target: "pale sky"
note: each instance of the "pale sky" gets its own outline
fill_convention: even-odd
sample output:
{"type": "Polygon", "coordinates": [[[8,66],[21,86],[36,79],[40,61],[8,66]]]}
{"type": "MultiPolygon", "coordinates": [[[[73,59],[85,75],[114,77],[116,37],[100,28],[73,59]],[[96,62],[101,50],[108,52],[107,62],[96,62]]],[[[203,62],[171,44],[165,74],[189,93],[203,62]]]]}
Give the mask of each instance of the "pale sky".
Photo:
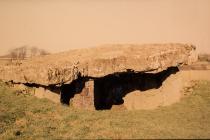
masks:
{"type": "Polygon", "coordinates": [[[5,54],[8,50],[25,45],[31,46],[35,46],[54,52],[58,52],[68,50],[72,48],[87,47],[110,43],[166,43],[170,42],[191,43],[197,46],[199,52],[210,52],[210,0],[0,0],[0,55],[5,54]]]}

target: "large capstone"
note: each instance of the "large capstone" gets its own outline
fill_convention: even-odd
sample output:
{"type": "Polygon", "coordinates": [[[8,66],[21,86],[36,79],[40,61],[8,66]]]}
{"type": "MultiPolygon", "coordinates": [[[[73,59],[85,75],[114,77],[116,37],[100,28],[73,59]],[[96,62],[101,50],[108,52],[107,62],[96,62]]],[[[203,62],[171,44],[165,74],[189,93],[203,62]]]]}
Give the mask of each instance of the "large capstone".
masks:
{"type": "Polygon", "coordinates": [[[0,79],[5,82],[10,82],[16,84],[21,84],[32,87],[36,87],[36,94],[43,93],[41,94],[50,93],[56,91],[56,94],[60,94],[60,102],[64,104],[71,105],[77,108],[94,109],[92,108],[101,109],[109,109],[114,105],[120,105],[124,103],[123,99],[127,94],[136,90],[145,91],[151,89],[156,89],[160,87],[166,78],[172,74],[177,73],[178,71],[177,67],[183,65],[188,65],[196,61],[197,61],[197,55],[194,46],[189,44],[180,44],[149,44],[145,45],[129,44],[123,44],[107,45],[91,48],[84,48],[45,56],[35,57],[28,60],[24,60],[20,65],[14,65],[0,66],[0,79]]]}

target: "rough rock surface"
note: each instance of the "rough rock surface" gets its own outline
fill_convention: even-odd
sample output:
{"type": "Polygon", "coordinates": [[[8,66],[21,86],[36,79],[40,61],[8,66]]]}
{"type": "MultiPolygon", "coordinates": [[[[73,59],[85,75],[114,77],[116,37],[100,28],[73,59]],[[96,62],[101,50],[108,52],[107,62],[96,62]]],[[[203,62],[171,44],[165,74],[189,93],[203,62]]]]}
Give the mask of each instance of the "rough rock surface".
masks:
{"type": "Polygon", "coordinates": [[[149,44],[145,45],[125,44],[118,44],[114,45],[108,45],[92,48],[86,48],[68,51],[68,52],[59,53],[51,55],[39,57],[24,61],[23,63],[17,66],[14,65],[10,66],[4,66],[0,67],[0,79],[4,81],[12,81],[15,83],[33,83],[46,86],[51,85],[55,85],[65,83],[70,83],[74,80],[78,78],[79,75],[83,76],[94,77],[101,77],[118,72],[134,71],[137,72],[150,72],[154,73],[162,71],[168,68],[168,67],[177,66],[185,64],[189,64],[197,60],[197,56],[195,52],[195,48],[193,45],[185,44],[149,44]]]}

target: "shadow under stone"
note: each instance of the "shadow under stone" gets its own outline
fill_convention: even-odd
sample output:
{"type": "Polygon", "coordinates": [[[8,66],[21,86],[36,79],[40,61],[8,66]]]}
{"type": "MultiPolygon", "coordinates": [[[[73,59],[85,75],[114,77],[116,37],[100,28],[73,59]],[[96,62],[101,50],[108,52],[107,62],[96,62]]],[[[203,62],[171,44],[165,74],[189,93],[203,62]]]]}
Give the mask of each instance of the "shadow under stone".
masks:
{"type": "Polygon", "coordinates": [[[124,97],[129,93],[133,91],[138,90],[143,91],[151,89],[156,89],[162,86],[163,81],[172,74],[174,74],[180,70],[176,67],[170,67],[168,69],[158,73],[144,73],[140,72],[138,73],[131,71],[124,72],[111,74],[106,76],[97,78],[91,77],[82,77],[80,76],[69,84],[65,84],[60,87],[60,102],[63,104],[69,105],[70,103],[70,99],[74,98],[75,94],[80,94],[83,90],[84,87],[85,89],[85,83],[89,81],[90,80],[94,80],[94,82],[92,86],[93,89],[94,87],[93,94],[93,103],[96,110],[102,110],[111,109],[113,104],[114,105],[122,105],[124,102],[123,97],[124,97]]]}
{"type": "Polygon", "coordinates": [[[113,104],[114,105],[120,105],[124,103],[123,97],[124,97],[129,93],[133,91],[138,90],[143,91],[151,89],[156,89],[162,86],[163,81],[172,74],[174,74],[179,71],[177,67],[171,67],[161,72],[155,74],[151,73],[141,73],[127,72],[119,73],[108,75],[104,77],[98,78],[94,80],[94,102],[95,108],[96,110],[100,110],[111,109],[113,104]]]}
{"type": "Polygon", "coordinates": [[[81,93],[84,87],[85,87],[85,83],[87,80],[86,78],[82,77],[77,77],[79,78],[73,81],[69,84],[63,84],[60,88],[60,102],[63,104],[69,105],[70,103],[70,99],[74,97],[76,93],[77,94],[81,93]]]}

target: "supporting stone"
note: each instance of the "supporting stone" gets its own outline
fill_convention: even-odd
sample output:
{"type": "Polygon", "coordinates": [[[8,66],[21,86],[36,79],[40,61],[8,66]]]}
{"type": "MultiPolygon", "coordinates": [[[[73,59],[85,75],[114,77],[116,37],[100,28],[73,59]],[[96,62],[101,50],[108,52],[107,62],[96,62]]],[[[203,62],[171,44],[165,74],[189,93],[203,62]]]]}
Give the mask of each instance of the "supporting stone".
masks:
{"type": "Polygon", "coordinates": [[[82,91],[81,93],[77,94],[71,99],[70,100],[70,105],[71,105],[75,108],[86,109],[90,110],[94,110],[95,109],[94,104],[94,81],[92,80],[87,81],[85,82],[85,86],[82,91]]]}
{"type": "Polygon", "coordinates": [[[55,92],[52,91],[44,88],[45,87],[30,87],[23,84],[12,84],[12,87],[15,88],[13,89],[17,91],[17,93],[22,94],[28,94],[33,95],[38,98],[45,98],[50,100],[56,103],[60,103],[60,95],[55,92]]]}
{"type": "Polygon", "coordinates": [[[45,98],[50,100],[56,103],[60,103],[60,95],[53,92],[49,90],[42,87],[38,87],[40,88],[35,88],[34,93],[35,96],[39,98],[45,98]]]}

